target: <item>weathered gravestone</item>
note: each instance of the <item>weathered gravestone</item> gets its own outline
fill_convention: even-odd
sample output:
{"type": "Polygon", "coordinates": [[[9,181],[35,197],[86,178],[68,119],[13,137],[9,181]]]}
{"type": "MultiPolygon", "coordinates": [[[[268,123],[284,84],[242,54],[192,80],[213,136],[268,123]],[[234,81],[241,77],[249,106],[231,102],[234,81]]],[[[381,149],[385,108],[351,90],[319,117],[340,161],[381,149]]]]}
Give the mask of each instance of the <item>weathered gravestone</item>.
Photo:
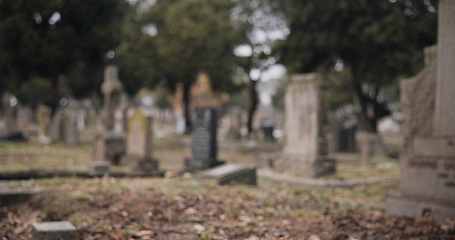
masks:
{"type": "Polygon", "coordinates": [[[50,125],[50,116],[51,112],[50,108],[43,105],[38,106],[38,120],[39,128],[38,139],[39,143],[44,144],[48,144],[52,141],[51,140],[49,133],[50,125]]]}
{"type": "Polygon", "coordinates": [[[286,106],[285,111],[285,145],[282,158],[274,164],[277,170],[285,171],[294,174],[298,174],[310,177],[318,177],[335,172],[336,162],[334,159],[328,156],[328,148],[325,130],[327,122],[326,113],[324,107],[322,83],[320,77],[315,74],[301,74],[293,76],[285,94],[285,102],[286,106]]]}
{"type": "Polygon", "coordinates": [[[158,161],[152,158],[152,120],[153,120],[151,116],[147,116],[139,109],[135,109],[131,115],[128,120],[128,129],[126,147],[126,156],[124,159],[125,164],[130,165],[134,173],[145,174],[161,174],[161,171],[158,170],[158,161]]]}
{"type": "Polygon", "coordinates": [[[78,117],[82,110],[82,108],[77,100],[73,99],[65,99],[65,104],[60,106],[54,114],[51,121],[50,125],[49,134],[51,141],[62,141],[68,145],[76,145],[80,143],[80,131],[78,127],[78,117]]]}
{"type": "Polygon", "coordinates": [[[3,119],[5,126],[5,135],[9,135],[18,131],[17,120],[18,102],[17,98],[13,95],[9,93],[4,93],[3,96],[3,119]]]}
{"type": "Polygon", "coordinates": [[[95,141],[93,155],[94,163],[91,164],[91,173],[96,172],[94,168],[101,166],[101,169],[105,169],[107,164],[102,162],[105,162],[116,165],[120,164],[121,159],[125,152],[125,134],[122,132],[118,132],[114,131],[115,119],[114,115],[118,105],[120,104],[122,89],[122,85],[118,77],[118,69],[114,66],[107,66],[105,70],[104,81],[102,84],[101,89],[104,95],[104,100],[100,126],[98,125],[95,141]]]}
{"type": "Polygon", "coordinates": [[[439,5],[438,47],[425,48],[425,61],[426,65],[422,72],[412,79],[404,81],[401,86],[402,94],[402,101],[405,118],[405,143],[401,159],[401,173],[400,196],[389,196],[387,200],[387,213],[394,215],[402,215],[412,217],[419,217],[424,216],[437,220],[443,220],[447,218],[455,218],[455,91],[455,14],[455,1],[449,0],[440,0],[439,5]]]}
{"type": "Polygon", "coordinates": [[[218,184],[222,185],[233,184],[257,185],[256,168],[242,164],[223,164],[223,165],[210,169],[204,171],[201,174],[202,177],[208,179],[215,180],[218,184]]]}
{"type": "Polygon", "coordinates": [[[208,75],[204,73],[199,73],[197,80],[191,91],[191,110],[190,114],[192,126],[191,141],[192,158],[185,160],[185,168],[188,170],[201,170],[213,167],[224,163],[217,160],[218,145],[217,140],[218,116],[218,109],[221,104],[221,100],[212,92],[210,82],[208,75]]]}
{"type": "Polygon", "coordinates": [[[73,224],[68,221],[57,221],[53,222],[48,222],[36,223],[32,224],[32,240],[74,240],[78,239],[77,229],[73,224]]]}
{"type": "Polygon", "coordinates": [[[68,145],[76,145],[80,143],[79,132],[79,131],[77,124],[78,110],[70,107],[64,110],[64,120],[62,124],[63,126],[63,136],[64,142],[68,145]]]}

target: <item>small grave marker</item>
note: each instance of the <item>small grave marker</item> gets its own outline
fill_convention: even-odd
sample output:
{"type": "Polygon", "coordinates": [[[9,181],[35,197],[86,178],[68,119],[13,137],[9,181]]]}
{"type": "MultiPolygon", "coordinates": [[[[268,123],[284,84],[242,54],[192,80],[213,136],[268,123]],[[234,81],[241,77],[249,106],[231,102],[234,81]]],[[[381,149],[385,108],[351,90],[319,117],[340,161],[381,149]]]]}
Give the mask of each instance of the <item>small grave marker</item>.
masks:
{"type": "Polygon", "coordinates": [[[50,222],[34,223],[32,226],[32,240],[73,240],[77,239],[77,229],[73,224],[68,221],[58,221],[54,222],[50,222]]]}
{"type": "Polygon", "coordinates": [[[240,183],[238,184],[257,185],[256,168],[247,165],[239,164],[225,164],[220,166],[207,170],[201,173],[201,175],[203,178],[215,180],[219,185],[233,184],[240,183]]]}

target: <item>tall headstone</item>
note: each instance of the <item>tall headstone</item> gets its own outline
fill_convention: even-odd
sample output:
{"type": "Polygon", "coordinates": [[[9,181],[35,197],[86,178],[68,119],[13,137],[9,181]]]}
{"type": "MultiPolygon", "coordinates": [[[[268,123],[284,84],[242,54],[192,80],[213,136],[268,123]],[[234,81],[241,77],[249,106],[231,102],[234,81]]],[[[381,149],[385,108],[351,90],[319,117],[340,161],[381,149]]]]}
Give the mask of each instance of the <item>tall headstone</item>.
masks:
{"type": "Polygon", "coordinates": [[[38,116],[39,132],[38,139],[39,143],[44,144],[48,144],[52,141],[51,140],[49,133],[50,127],[50,117],[51,109],[43,105],[38,106],[38,116]]]}
{"type": "Polygon", "coordinates": [[[13,95],[9,93],[4,93],[3,98],[3,119],[5,126],[5,131],[6,135],[8,135],[14,132],[18,131],[17,121],[18,99],[13,95]]]}
{"type": "Polygon", "coordinates": [[[195,84],[191,90],[191,110],[190,114],[192,126],[191,143],[192,157],[185,160],[185,168],[189,170],[202,170],[222,164],[217,158],[218,148],[217,138],[218,120],[218,109],[221,104],[221,100],[212,90],[210,80],[207,74],[202,71],[198,76],[195,84]]]}
{"type": "Polygon", "coordinates": [[[182,84],[178,84],[176,88],[176,92],[175,92],[173,101],[172,103],[175,115],[176,125],[176,133],[179,134],[184,134],[186,129],[185,123],[185,119],[184,114],[182,102],[183,102],[183,86],[182,84]]]}
{"type": "Polygon", "coordinates": [[[436,220],[443,220],[447,218],[455,218],[455,103],[455,62],[455,1],[449,0],[440,0],[439,5],[438,46],[425,49],[425,59],[426,65],[422,72],[412,79],[404,81],[401,85],[405,119],[405,142],[401,160],[401,169],[400,196],[389,196],[387,200],[387,213],[394,215],[402,215],[412,217],[426,216],[436,220]]]}
{"type": "Polygon", "coordinates": [[[114,131],[115,119],[115,112],[121,100],[122,89],[122,85],[118,77],[118,71],[117,66],[106,66],[104,80],[101,87],[102,92],[104,96],[104,101],[101,116],[101,121],[97,128],[97,132],[95,137],[94,152],[93,151],[94,161],[102,163],[94,165],[101,165],[105,166],[106,164],[101,162],[106,161],[113,164],[118,165],[125,152],[125,133],[114,131]]]}
{"type": "Polygon", "coordinates": [[[157,172],[158,168],[158,161],[152,158],[152,116],[147,116],[139,109],[135,109],[131,116],[129,117],[128,122],[128,129],[126,147],[126,156],[124,160],[126,164],[132,167],[133,172],[142,173],[152,173],[157,172]]]}
{"type": "Polygon", "coordinates": [[[80,143],[79,132],[79,130],[77,124],[77,114],[78,116],[77,110],[73,109],[67,109],[65,113],[65,122],[63,123],[64,139],[66,144],[69,145],[76,145],[80,143]]]}
{"type": "Polygon", "coordinates": [[[320,77],[315,74],[299,74],[293,76],[285,94],[285,145],[282,157],[275,165],[278,170],[289,172],[293,174],[298,174],[310,177],[317,177],[335,172],[335,160],[328,156],[328,144],[325,133],[327,122],[326,114],[323,101],[322,84],[320,77]]]}

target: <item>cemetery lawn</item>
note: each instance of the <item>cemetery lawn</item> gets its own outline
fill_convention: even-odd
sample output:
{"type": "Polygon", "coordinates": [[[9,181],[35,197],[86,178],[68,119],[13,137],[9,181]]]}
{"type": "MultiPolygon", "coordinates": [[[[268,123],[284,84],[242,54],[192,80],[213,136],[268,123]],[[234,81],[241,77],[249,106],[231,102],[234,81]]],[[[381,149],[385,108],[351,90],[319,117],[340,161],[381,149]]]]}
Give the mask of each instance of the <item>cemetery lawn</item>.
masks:
{"type": "MultiPolygon", "coordinates": [[[[11,189],[40,189],[44,191],[27,202],[19,205],[0,208],[0,235],[5,239],[31,239],[31,223],[45,221],[69,220],[78,228],[81,239],[291,239],[455,239],[455,221],[436,223],[424,218],[414,219],[387,216],[384,212],[386,194],[398,193],[398,179],[375,184],[362,185],[351,188],[313,188],[270,181],[259,177],[258,187],[240,186],[219,186],[212,182],[202,180],[193,174],[177,174],[183,163],[183,158],[190,155],[187,149],[188,138],[156,140],[155,155],[160,161],[161,169],[168,171],[165,178],[78,178],[74,177],[13,181],[8,181],[4,184],[11,189]]],[[[0,143],[0,156],[1,172],[27,171],[31,169],[51,171],[86,171],[91,154],[91,146],[69,147],[60,144],[45,146],[38,145],[32,142],[28,143],[0,143]]],[[[327,180],[361,178],[376,172],[375,176],[398,177],[397,160],[360,165],[348,160],[339,165],[339,173],[327,180]]],[[[220,159],[235,162],[253,163],[264,151],[244,151],[232,146],[220,151],[220,159]]],[[[115,171],[124,171],[121,166],[115,171]]]]}

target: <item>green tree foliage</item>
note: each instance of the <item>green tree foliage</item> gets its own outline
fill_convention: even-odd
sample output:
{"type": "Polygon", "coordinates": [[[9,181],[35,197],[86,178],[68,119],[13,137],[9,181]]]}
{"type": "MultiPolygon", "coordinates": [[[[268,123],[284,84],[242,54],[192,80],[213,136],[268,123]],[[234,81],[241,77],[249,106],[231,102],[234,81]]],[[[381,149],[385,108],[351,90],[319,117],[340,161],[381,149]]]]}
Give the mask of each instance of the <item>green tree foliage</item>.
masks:
{"type": "Polygon", "coordinates": [[[381,101],[380,90],[385,86],[396,83],[398,78],[415,73],[422,65],[422,48],[435,43],[436,37],[436,2],[432,0],[341,0],[337,1],[325,0],[284,0],[280,2],[291,32],[286,40],[277,45],[277,50],[281,55],[280,61],[287,66],[290,71],[296,73],[318,71],[327,73],[331,72],[336,62],[344,64],[344,68],[341,78],[348,82],[361,109],[359,116],[360,128],[370,131],[375,132],[377,120],[389,113],[385,102],[381,101]]]}
{"type": "Polygon", "coordinates": [[[248,84],[249,101],[247,127],[249,135],[253,134],[253,125],[254,115],[259,104],[259,98],[257,88],[258,83],[262,76],[263,72],[276,63],[276,60],[271,53],[271,47],[277,38],[272,36],[274,33],[281,32],[286,29],[286,26],[281,13],[277,2],[270,0],[239,0],[237,2],[234,16],[238,21],[239,26],[246,33],[244,38],[242,47],[250,50],[251,54],[240,57],[238,63],[239,73],[243,75],[247,80],[248,84]]]}
{"type": "Polygon", "coordinates": [[[132,24],[125,28],[126,37],[132,40],[121,45],[119,52],[119,63],[131,79],[138,79],[142,77],[146,79],[147,84],[154,85],[160,80],[164,80],[168,88],[173,91],[178,83],[182,83],[184,88],[185,116],[188,116],[189,92],[191,86],[195,80],[198,73],[203,70],[207,72],[211,79],[214,89],[220,91],[230,91],[235,90],[232,78],[235,67],[235,61],[236,57],[233,52],[234,47],[238,44],[240,37],[239,31],[234,26],[231,20],[231,9],[235,6],[232,1],[220,0],[158,0],[151,5],[146,6],[147,1],[139,1],[136,5],[135,11],[131,13],[132,24]],[[134,58],[138,59],[139,66],[133,66],[134,58]]]}
{"type": "Polygon", "coordinates": [[[54,107],[62,94],[58,90],[58,84],[65,82],[75,97],[81,97],[99,89],[99,85],[102,80],[102,73],[106,52],[116,46],[119,41],[117,32],[125,11],[129,5],[123,0],[100,0],[96,1],[76,0],[0,0],[0,77],[3,87],[19,95],[30,96],[36,86],[47,89],[46,95],[44,98],[34,94],[33,100],[44,101],[54,107]]]}

